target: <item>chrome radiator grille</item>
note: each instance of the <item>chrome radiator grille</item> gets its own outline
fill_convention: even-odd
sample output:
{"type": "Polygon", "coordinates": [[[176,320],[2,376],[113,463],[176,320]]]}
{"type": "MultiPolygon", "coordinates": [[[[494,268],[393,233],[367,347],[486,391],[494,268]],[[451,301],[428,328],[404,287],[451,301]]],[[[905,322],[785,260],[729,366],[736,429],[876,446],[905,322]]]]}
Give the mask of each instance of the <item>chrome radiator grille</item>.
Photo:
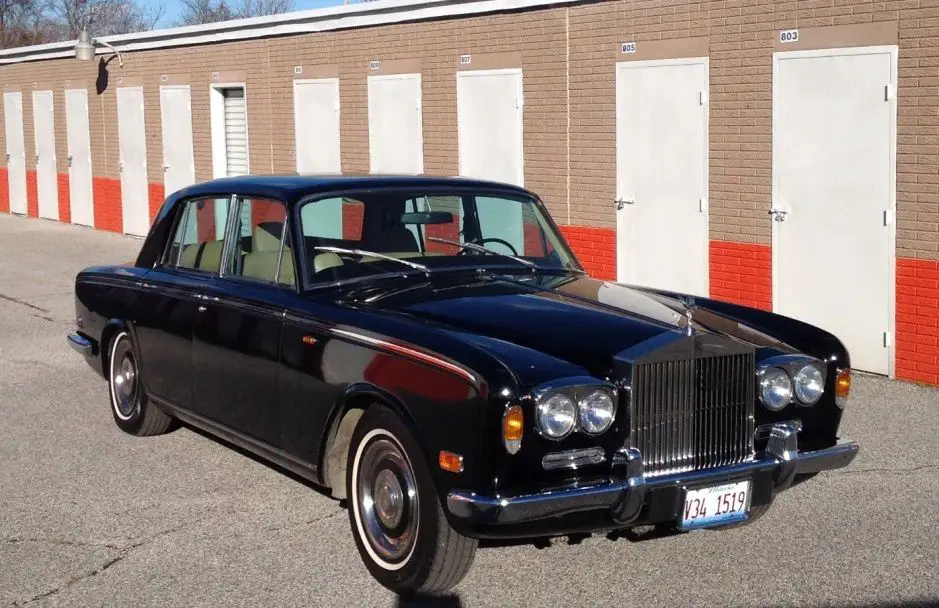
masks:
{"type": "Polygon", "coordinates": [[[749,458],[753,453],[754,353],[746,353],[637,364],[633,369],[631,412],[631,445],[641,451],[647,475],[662,475],[738,463],[749,458]]]}

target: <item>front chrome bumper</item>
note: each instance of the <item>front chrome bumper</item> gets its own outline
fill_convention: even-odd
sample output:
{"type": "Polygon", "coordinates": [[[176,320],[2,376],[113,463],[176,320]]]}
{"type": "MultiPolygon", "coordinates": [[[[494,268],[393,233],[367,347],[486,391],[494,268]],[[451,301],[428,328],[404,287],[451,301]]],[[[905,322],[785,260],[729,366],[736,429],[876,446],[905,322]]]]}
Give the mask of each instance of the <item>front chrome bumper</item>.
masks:
{"type": "Polygon", "coordinates": [[[607,510],[609,517],[616,526],[624,527],[636,523],[649,497],[656,492],[673,490],[702,483],[720,483],[749,476],[771,477],[772,495],[789,488],[797,475],[841,468],[851,463],[859,451],[859,444],[844,439],[825,449],[799,452],[797,435],[802,426],[794,421],[763,426],[757,429],[755,439],[759,449],[753,460],[729,466],[646,478],[640,452],[632,448],[623,448],[614,457],[613,468],[625,473],[600,483],[516,496],[484,496],[471,492],[456,490],[449,492],[446,505],[453,516],[471,525],[495,525],[524,523],[586,511],[607,510]]]}

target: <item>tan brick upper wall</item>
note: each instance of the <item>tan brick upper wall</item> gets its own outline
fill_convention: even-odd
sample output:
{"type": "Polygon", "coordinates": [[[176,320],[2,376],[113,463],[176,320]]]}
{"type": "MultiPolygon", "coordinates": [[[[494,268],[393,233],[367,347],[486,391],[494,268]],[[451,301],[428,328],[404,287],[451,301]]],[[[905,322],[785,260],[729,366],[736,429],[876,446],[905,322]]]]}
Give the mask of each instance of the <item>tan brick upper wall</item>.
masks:
{"type": "Polygon", "coordinates": [[[95,89],[99,66],[66,59],[0,66],[3,89],[23,91],[27,168],[33,168],[32,91],[50,87],[56,94],[55,117],[60,171],[66,171],[64,81],[88,84],[94,174],[117,177],[118,148],[115,92],[118,78],[144,83],[149,175],[152,181],[163,180],[158,86],[161,73],[191,82],[196,178],[212,178],[209,117],[209,89],[212,71],[245,73],[252,172],[293,172],[295,165],[292,80],[294,66],[332,66],[340,76],[342,170],[361,173],[368,170],[367,76],[369,60],[416,62],[422,74],[423,92],[425,172],[446,175],[458,173],[455,75],[461,53],[497,61],[518,61],[524,71],[525,184],[540,194],[559,223],[613,228],[615,185],[615,72],[619,43],[704,39],[710,64],[709,122],[709,191],[712,239],[769,244],[772,152],[772,57],[777,31],[790,28],[816,29],[811,44],[831,45],[883,43],[876,38],[892,27],[900,48],[898,104],[897,207],[898,256],[939,259],[939,0],[789,0],[712,0],[634,0],[587,3],[559,8],[206,45],[126,53],[123,71],[114,59],[108,64],[109,84],[100,96],[95,89]]]}

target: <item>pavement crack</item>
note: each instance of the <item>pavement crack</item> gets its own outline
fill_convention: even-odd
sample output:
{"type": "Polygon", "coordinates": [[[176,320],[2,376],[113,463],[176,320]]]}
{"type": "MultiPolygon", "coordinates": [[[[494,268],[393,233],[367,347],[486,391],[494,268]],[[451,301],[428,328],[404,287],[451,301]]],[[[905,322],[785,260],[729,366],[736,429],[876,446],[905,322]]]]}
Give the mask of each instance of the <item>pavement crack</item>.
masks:
{"type": "Polygon", "coordinates": [[[15,297],[10,296],[0,293],[0,299],[2,299],[14,303],[19,304],[33,310],[46,314],[51,314],[51,311],[41,307],[37,306],[26,301],[15,297]]]}
{"type": "Polygon", "coordinates": [[[37,543],[85,548],[106,548],[120,551],[125,549],[125,546],[118,545],[113,543],[77,540],[73,540],[62,538],[52,538],[32,537],[26,538],[16,537],[0,539],[0,544],[16,544],[37,543]]]}
{"type": "Polygon", "coordinates": [[[891,468],[887,467],[881,468],[857,469],[843,470],[841,472],[842,475],[853,475],[873,473],[912,473],[932,469],[939,467],[939,464],[927,464],[914,467],[906,468],[891,468]]]}

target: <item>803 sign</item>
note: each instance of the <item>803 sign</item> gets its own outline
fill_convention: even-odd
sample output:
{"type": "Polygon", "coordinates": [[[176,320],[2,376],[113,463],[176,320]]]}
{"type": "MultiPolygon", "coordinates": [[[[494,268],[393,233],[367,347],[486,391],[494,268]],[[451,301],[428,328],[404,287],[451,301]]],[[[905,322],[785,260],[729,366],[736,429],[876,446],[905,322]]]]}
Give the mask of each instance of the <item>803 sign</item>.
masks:
{"type": "Polygon", "coordinates": [[[784,30],[780,32],[779,39],[780,43],[789,43],[798,41],[799,33],[797,29],[791,30],[784,30]]]}

